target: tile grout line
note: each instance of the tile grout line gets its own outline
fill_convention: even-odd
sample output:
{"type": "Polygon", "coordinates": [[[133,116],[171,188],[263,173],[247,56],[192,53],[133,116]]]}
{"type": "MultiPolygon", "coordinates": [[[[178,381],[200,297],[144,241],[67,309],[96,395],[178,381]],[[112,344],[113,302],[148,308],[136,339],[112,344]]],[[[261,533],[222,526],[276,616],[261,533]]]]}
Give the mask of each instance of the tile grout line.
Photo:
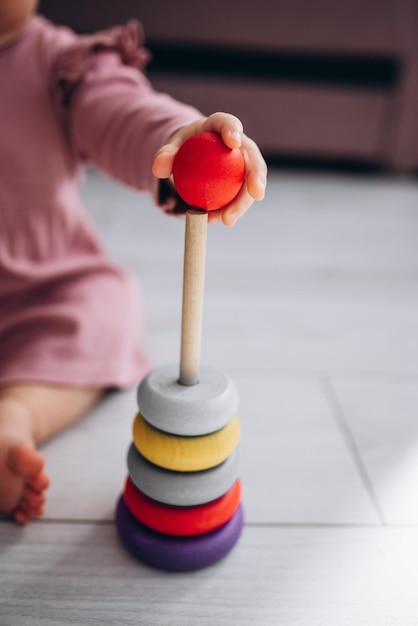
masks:
{"type": "Polygon", "coordinates": [[[374,530],[378,529],[387,530],[391,530],[418,529],[418,524],[387,524],[368,522],[312,522],[245,522],[245,527],[252,528],[260,528],[285,529],[289,528],[300,529],[333,529],[337,530],[356,529],[365,530],[370,529],[374,530]]]}
{"type": "MultiPolygon", "coordinates": [[[[317,381],[324,373],[315,369],[288,369],[280,367],[268,366],[263,367],[226,364],[222,368],[235,372],[240,376],[253,378],[255,374],[273,378],[279,377],[287,379],[296,379],[313,380],[317,381]]],[[[367,372],[349,371],[328,371],[326,375],[331,376],[341,381],[357,382],[365,380],[372,383],[391,382],[399,384],[410,384],[414,385],[418,383],[418,374],[409,372],[391,372],[371,371],[367,372]]]]}
{"type": "MultiPolygon", "coordinates": [[[[418,530],[418,523],[393,523],[389,524],[383,523],[363,522],[301,522],[297,521],[293,522],[282,522],[245,522],[245,527],[255,529],[264,529],[268,528],[275,529],[333,529],[337,530],[356,529],[363,530],[372,529],[403,530],[407,529],[414,530],[418,530]]],[[[52,518],[39,518],[30,523],[38,526],[58,525],[81,526],[85,525],[107,527],[109,528],[115,525],[113,520],[88,519],[52,518]]],[[[10,519],[0,519],[0,527],[2,523],[16,526],[10,519]]]]}
{"type": "Polygon", "coordinates": [[[332,386],[331,380],[327,374],[324,373],[319,376],[319,384],[329,404],[338,426],[342,433],[367,492],[371,500],[380,521],[381,525],[387,526],[387,523],[384,514],[379,502],[372,483],[354,437],[336,393],[332,386]]]}

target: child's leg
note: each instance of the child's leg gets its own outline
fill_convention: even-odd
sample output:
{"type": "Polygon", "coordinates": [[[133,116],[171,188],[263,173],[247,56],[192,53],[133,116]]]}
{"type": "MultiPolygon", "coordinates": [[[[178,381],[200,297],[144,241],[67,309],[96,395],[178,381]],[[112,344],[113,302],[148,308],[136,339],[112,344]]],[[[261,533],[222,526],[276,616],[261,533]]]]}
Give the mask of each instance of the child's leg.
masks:
{"type": "Polygon", "coordinates": [[[97,402],[102,393],[102,389],[90,388],[82,389],[40,384],[25,383],[13,385],[0,389],[0,513],[10,515],[19,523],[25,523],[31,519],[42,515],[45,498],[44,492],[50,482],[43,470],[44,461],[42,455],[36,450],[36,446],[72,423],[97,402]]]}

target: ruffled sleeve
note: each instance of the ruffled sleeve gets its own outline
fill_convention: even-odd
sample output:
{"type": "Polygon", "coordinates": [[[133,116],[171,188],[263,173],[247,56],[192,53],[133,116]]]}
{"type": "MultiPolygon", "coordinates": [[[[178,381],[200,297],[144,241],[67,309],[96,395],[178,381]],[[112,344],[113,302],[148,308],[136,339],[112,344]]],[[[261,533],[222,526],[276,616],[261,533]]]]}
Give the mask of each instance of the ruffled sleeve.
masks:
{"type": "Polygon", "coordinates": [[[58,55],[53,69],[53,81],[55,97],[73,150],[80,158],[93,164],[111,176],[137,189],[151,191],[157,204],[169,212],[177,212],[176,196],[162,192],[151,171],[153,158],[156,152],[176,130],[203,116],[198,110],[177,101],[166,94],[155,91],[142,70],[151,56],[143,46],[142,28],[138,22],[132,21],[125,26],[118,27],[92,35],[76,37],[73,43],[63,48],[58,55]]]}
{"type": "Polygon", "coordinates": [[[69,106],[72,95],[91,66],[92,56],[105,50],[117,53],[124,65],[131,66],[140,70],[144,69],[150,58],[150,54],[143,46],[144,36],[141,24],[135,20],[131,20],[126,25],[114,27],[110,29],[89,35],[79,36],[73,44],[62,50],[57,59],[53,70],[55,95],[59,104],[65,107],[69,106]]]}

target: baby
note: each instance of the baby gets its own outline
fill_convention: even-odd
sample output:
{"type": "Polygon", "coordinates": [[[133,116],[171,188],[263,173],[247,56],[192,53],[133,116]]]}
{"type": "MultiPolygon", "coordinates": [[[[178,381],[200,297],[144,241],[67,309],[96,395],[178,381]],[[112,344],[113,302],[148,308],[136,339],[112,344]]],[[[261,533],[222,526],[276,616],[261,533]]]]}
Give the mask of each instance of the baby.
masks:
{"type": "Polygon", "coordinates": [[[73,422],[97,402],[105,389],[135,385],[150,368],[139,342],[140,311],[136,280],[109,259],[78,197],[85,163],[92,163],[106,173],[135,188],[153,193],[156,203],[169,214],[183,211],[170,181],[174,156],[184,140],[203,131],[217,131],[229,148],[241,147],[246,165],[245,183],[237,198],[227,207],[210,213],[209,220],[232,226],[248,209],[254,200],[263,199],[266,182],[266,165],[256,144],[244,134],[241,122],[232,115],[218,112],[206,118],[193,108],[154,91],[142,70],[147,60],[147,51],[141,47],[141,32],[137,22],[89,36],[79,36],[36,15],[37,0],[0,0],[0,118],[2,122],[0,153],[0,514],[11,516],[20,525],[42,515],[49,481],[38,445],[73,422]]]}

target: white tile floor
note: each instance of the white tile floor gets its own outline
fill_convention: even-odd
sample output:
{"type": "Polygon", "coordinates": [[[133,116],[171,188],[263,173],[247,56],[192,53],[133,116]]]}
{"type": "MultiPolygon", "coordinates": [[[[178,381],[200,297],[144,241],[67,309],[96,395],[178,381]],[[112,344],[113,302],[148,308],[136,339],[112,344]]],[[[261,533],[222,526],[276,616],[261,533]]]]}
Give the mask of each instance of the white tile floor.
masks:
{"type": "MultiPolygon", "coordinates": [[[[339,175],[270,172],[268,197],[231,230],[216,225],[209,230],[202,361],[230,373],[240,390],[241,454],[246,526],[239,544],[227,558],[213,567],[191,574],[168,574],[147,568],[130,557],[119,544],[112,522],[113,510],[125,476],[125,458],[135,406],[135,389],[111,396],[75,427],[43,448],[52,480],[46,518],[23,529],[0,522],[0,626],[110,624],[156,626],[177,625],[414,626],[418,623],[418,188],[417,182],[339,175]]],[[[112,254],[140,277],[144,294],[147,349],[157,365],[178,361],[183,245],[183,222],[160,215],[150,200],[92,174],[84,194],[112,254]]]]}

